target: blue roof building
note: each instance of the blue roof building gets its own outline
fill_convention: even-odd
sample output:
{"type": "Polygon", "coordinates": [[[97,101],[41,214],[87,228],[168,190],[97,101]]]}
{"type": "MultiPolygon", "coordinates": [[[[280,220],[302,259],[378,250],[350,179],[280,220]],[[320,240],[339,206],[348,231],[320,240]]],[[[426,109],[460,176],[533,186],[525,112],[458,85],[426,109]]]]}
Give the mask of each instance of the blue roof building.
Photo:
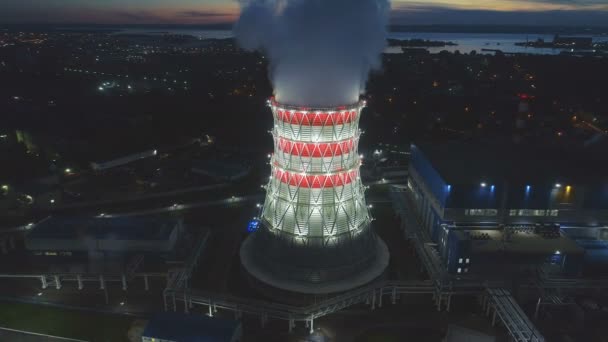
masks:
{"type": "Polygon", "coordinates": [[[142,342],[239,342],[242,338],[242,327],[240,322],[236,321],[209,317],[201,315],[173,313],[169,312],[165,313],[160,313],[151,318],[146,327],[142,335],[142,342]]]}
{"type": "Polygon", "coordinates": [[[550,148],[512,145],[493,145],[457,143],[412,145],[409,171],[408,188],[422,225],[436,243],[449,271],[453,273],[469,273],[475,262],[492,260],[492,254],[512,260],[518,259],[523,265],[535,259],[551,261],[572,275],[579,272],[586,245],[577,242],[585,239],[600,240],[608,235],[608,158],[602,149],[590,148],[586,150],[549,147],[550,148]]]}
{"type": "Polygon", "coordinates": [[[52,217],[37,224],[27,235],[25,241],[26,248],[31,251],[84,251],[89,252],[93,251],[100,252],[167,252],[172,250],[177,240],[181,227],[181,221],[176,218],[165,216],[131,216],[111,217],[107,216],[99,217],[52,217]]]}

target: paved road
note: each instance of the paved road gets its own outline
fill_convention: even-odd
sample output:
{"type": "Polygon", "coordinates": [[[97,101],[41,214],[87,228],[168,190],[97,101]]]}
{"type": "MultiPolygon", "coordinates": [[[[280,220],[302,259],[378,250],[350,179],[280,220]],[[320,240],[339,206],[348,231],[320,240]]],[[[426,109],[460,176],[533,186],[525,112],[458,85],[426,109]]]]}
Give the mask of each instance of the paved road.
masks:
{"type": "Polygon", "coordinates": [[[11,329],[0,327],[0,341],[21,342],[88,342],[84,340],[66,338],[48,335],[29,332],[18,330],[11,329]]]}
{"type": "MultiPolygon", "coordinates": [[[[264,199],[264,195],[256,194],[257,195],[239,196],[234,196],[220,200],[195,202],[184,204],[179,204],[177,203],[170,206],[136,211],[128,212],[122,212],[110,213],[100,212],[97,217],[115,217],[132,216],[157,214],[169,212],[175,212],[186,211],[192,209],[204,207],[218,206],[223,205],[227,206],[234,205],[240,205],[254,200],[261,201],[264,199]]],[[[4,229],[0,229],[0,232],[5,233],[24,231],[33,229],[35,225],[47,219],[48,217],[36,223],[32,222],[25,225],[4,229]]]]}
{"type": "Polygon", "coordinates": [[[166,192],[143,195],[138,195],[136,196],[117,199],[104,200],[91,202],[80,203],[64,205],[55,209],[59,210],[64,209],[70,209],[97,206],[108,204],[112,204],[112,205],[124,203],[140,201],[158,198],[168,197],[195,192],[214,190],[226,187],[231,184],[225,183],[211,185],[200,187],[194,187],[166,192]]]}

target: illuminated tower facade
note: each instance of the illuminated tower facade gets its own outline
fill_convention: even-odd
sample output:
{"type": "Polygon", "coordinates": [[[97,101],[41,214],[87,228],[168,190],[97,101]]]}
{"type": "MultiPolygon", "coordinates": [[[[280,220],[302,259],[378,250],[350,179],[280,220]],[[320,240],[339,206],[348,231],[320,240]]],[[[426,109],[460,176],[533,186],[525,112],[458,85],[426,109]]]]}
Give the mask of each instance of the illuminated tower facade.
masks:
{"type": "Polygon", "coordinates": [[[274,118],[274,154],[270,156],[271,172],[270,179],[266,188],[267,193],[260,217],[261,227],[245,241],[241,248],[241,260],[248,273],[267,285],[294,292],[317,294],[344,291],[367,283],[381,275],[388,264],[389,255],[386,246],[370,228],[371,219],[359,173],[361,161],[358,151],[360,132],[358,125],[365,102],[334,108],[310,108],[296,107],[278,103],[273,98],[269,102],[274,118]]]}

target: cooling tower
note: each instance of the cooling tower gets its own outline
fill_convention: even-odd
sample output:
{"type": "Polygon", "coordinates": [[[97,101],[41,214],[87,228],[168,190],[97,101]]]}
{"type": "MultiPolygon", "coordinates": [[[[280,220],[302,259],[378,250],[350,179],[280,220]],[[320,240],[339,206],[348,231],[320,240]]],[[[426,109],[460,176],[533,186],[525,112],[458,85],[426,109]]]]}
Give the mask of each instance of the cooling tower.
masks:
{"type": "Polygon", "coordinates": [[[267,285],[293,292],[312,294],[320,294],[345,291],[363,285],[380,276],[388,264],[389,256],[387,246],[370,228],[371,219],[359,173],[361,161],[358,151],[360,131],[358,125],[361,113],[365,105],[363,101],[352,105],[333,108],[312,108],[296,107],[278,103],[273,98],[269,102],[274,118],[274,153],[270,157],[271,171],[270,179],[266,188],[267,193],[260,217],[261,227],[246,239],[242,246],[240,255],[242,263],[249,274],[267,285]]]}

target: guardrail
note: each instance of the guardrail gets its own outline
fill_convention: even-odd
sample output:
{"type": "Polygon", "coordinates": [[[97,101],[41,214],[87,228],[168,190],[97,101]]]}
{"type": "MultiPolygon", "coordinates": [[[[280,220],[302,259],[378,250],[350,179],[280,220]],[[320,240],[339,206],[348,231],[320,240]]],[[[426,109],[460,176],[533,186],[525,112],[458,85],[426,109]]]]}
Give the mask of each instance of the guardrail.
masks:
{"type": "Polygon", "coordinates": [[[497,288],[489,288],[485,291],[488,298],[486,301],[486,315],[493,307],[494,311],[492,322],[494,325],[497,314],[513,338],[517,342],[544,342],[545,340],[541,333],[536,329],[534,325],[516,302],[508,290],[497,288]]]}
{"type": "MultiPolygon", "coordinates": [[[[480,291],[485,291],[483,302],[484,309],[488,315],[490,309],[495,308],[492,323],[494,325],[497,314],[515,341],[538,342],[544,342],[544,338],[529,319],[508,291],[501,288],[491,288],[487,282],[469,278],[465,283],[453,278],[443,269],[441,261],[428,243],[432,242],[424,230],[420,229],[421,225],[417,216],[409,213],[413,206],[405,188],[392,187],[390,194],[395,210],[404,222],[407,236],[414,242],[414,246],[430,277],[435,280],[438,287],[436,298],[438,307],[440,309],[442,293],[445,287],[453,289],[469,289],[474,293],[476,288],[480,291]]],[[[449,308],[450,294],[447,298],[449,308]]]]}
{"type": "Polygon", "coordinates": [[[168,289],[166,294],[172,296],[174,303],[173,309],[176,310],[175,301],[183,301],[186,313],[189,307],[194,304],[208,306],[208,315],[212,316],[219,309],[233,311],[236,317],[240,317],[244,313],[256,315],[260,317],[263,325],[270,318],[288,321],[290,332],[297,321],[305,322],[307,326],[312,328],[316,319],[357,304],[364,303],[370,304],[372,308],[381,307],[385,296],[390,295],[392,304],[396,303],[397,296],[403,294],[435,294],[435,286],[429,281],[401,281],[397,282],[377,282],[328,299],[318,303],[303,307],[270,302],[214,293],[185,289],[176,290],[168,289]]]}
{"type": "Polygon", "coordinates": [[[185,303],[185,310],[187,313],[189,305],[185,296],[185,292],[188,288],[188,280],[191,276],[194,269],[197,266],[200,256],[206,245],[210,235],[210,231],[206,230],[201,236],[197,242],[194,249],[185,262],[183,267],[174,270],[168,274],[167,285],[163,292],[164,307],[166,312],[168,308],[167,298],[171,297],[172,299],[174,311],[176,309],[176,293],[181,292],[185,303]]]}

